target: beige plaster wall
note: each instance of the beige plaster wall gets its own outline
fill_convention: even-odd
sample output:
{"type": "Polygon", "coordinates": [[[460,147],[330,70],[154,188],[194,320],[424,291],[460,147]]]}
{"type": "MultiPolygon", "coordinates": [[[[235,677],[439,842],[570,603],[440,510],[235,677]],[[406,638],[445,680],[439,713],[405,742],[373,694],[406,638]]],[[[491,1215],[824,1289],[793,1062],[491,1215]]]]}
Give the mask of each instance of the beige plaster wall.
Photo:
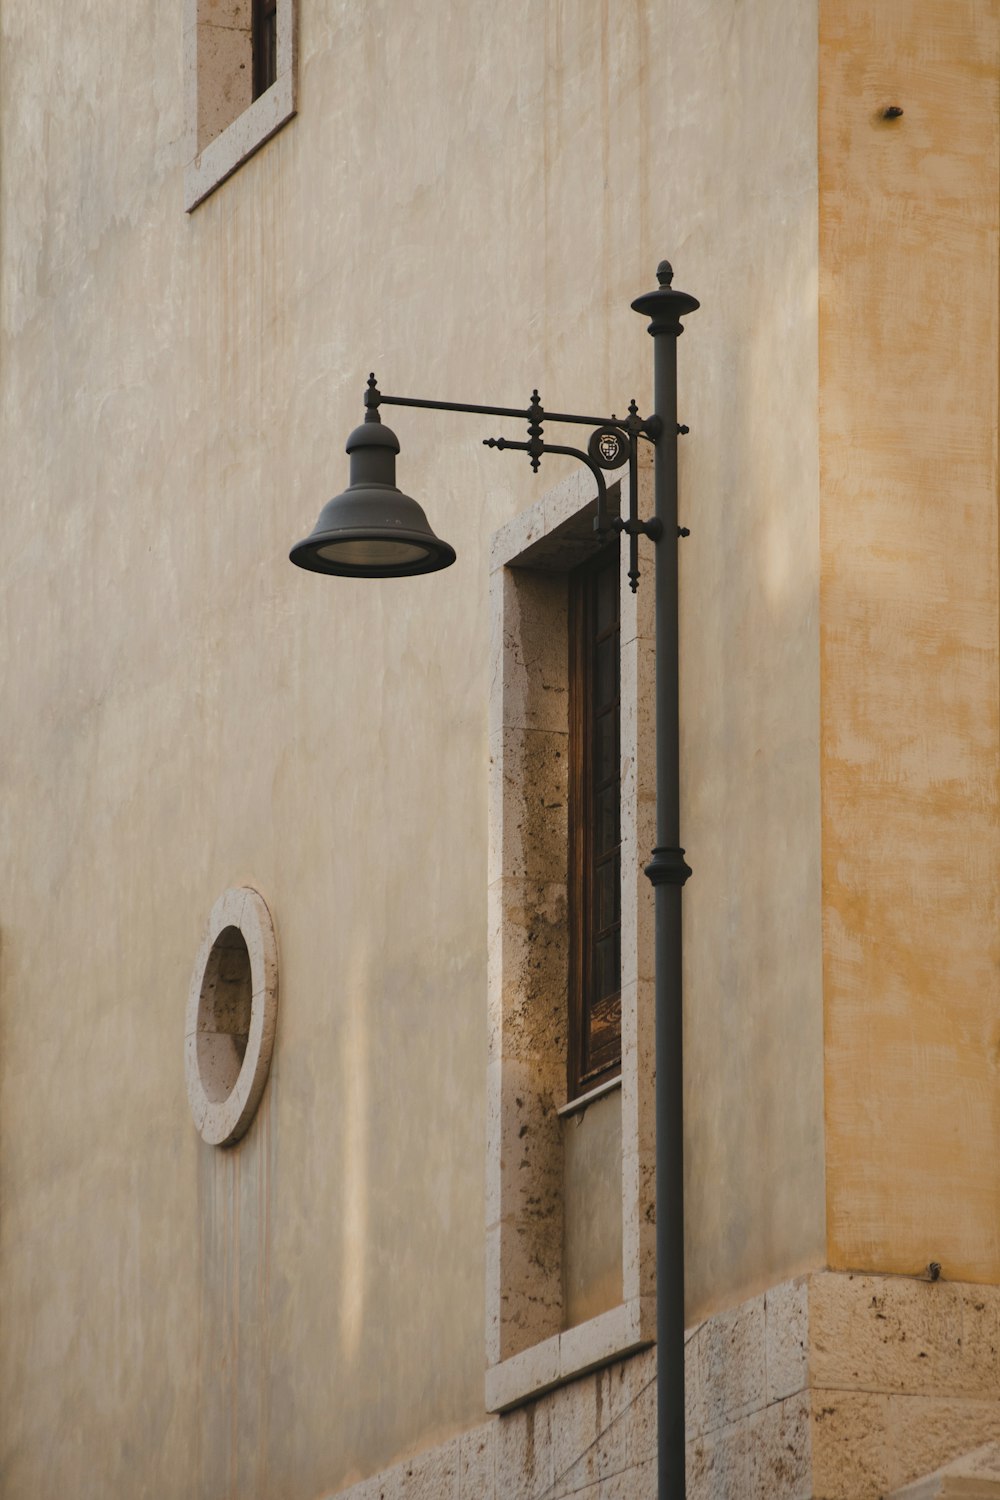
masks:
{"type": "Polygon", "coordinates": [[[681,345],[684,446],[683,679],[689,1062],[690,1296],[692,1315],[819,1261],[823,1251],[817,652],[815,7],[772,0],[610,4],[301,3],[299,116],[191,216],[185,215],[181,19],[170,6],[103,0],[83,11],[6,0],[0,40],[3,453],[0,764],[0,1472],[5,1496],[294,1497],[326,1492],[465,1428],[483,1417],[487,536],[562,474],[480,448],[491,427],[463,417],[400,414],[401,480],[460,554],[449,573],[376,587],[301,576],[285,556],[347,474],[342,451],[370,367],[389,391],[519,403],[537,382],[546,401],[597,410],[650,401],[650,344],[629,305],[666,252],[702,305],[681,345]],[[239,1148],[223,1155],[199,1141],[184,1100],[184,1001],[202,927],[219,892],[244,882],[262,891],[276,919],[283,1000],[262,1111],[239,1148]]]}
{"type": "Polygon", "coordinates": [[[681,547],[681,834],[694,874],[684,889],[688,1317],[698,1316],[824,1260],[823,1113],[819,826],[816,82],[817,15],[814,5],[708,5],[670,22],[663,37],[672,59],[665,81],[663,243],[674,246],[675,284],[702,299],[680,342],[680,419],[693,427],[681,445],[681,519],[693,532],[681,547]]]}
{"type": "Polygon", "coordinates": [[[998,1008],[998,841],[997,343],[1000,8],[993,0],[893,0],[893,4],[823,0],[821,85],[821,345],[823,790],[828,1222],[831,1265],[911,1272],[936,1259],[951,1278],[1000,1280],[1000,1012],[998,1008]],[[889,104],[905,111],[896,121],[881,118],[889,104]]]}

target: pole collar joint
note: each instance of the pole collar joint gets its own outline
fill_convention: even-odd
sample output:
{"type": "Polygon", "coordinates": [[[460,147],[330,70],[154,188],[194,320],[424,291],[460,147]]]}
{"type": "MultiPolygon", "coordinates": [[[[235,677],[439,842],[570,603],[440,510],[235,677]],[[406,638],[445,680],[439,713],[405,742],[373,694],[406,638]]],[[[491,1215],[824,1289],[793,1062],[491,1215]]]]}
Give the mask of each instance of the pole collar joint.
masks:
{"type": "Polygon", "coordinates": [[[684,857],[685,852],[683,848],[671,848],[658,846],[653,849],[651,861],[644,867],[644,873],[655,888],[663,883],[682,887],[692,872],[684,857]]]}

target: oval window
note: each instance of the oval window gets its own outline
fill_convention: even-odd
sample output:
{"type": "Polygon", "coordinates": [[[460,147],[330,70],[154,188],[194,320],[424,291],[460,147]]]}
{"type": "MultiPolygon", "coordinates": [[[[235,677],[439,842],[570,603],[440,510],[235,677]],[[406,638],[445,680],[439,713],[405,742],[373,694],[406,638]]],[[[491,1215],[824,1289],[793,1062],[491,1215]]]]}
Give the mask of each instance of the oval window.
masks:
{"type": "Polygon", "coordinates": [[[249,886],[227,890],[213,908],[194,969],[188,999],[185,1034],[185,1065],[188,1097],[195,1124],[204,1140],[211,1145],[231,1145],[248,1129],[266,1084],[273,1044],[277,1004],[277,954],[272,919],[263,898],[249,886]]]}

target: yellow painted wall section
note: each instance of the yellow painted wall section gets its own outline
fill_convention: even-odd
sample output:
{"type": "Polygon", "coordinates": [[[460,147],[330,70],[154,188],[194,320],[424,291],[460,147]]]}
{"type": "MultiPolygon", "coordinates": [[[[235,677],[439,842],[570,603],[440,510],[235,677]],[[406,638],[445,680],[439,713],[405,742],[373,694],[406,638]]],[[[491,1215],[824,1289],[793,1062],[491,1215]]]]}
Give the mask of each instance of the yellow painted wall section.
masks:
{"type": "Polygon", "coordinates": [[[1000,1281],[1000,988],[997,967],[998,822],[997,371],[998,65],[1000,61],[1000,6],[993,0],[823,0],[820,38],[821,672],[828,1253],[832,1266],[912,1272],[937,1259],[951,1278],[1000,1281]]]}

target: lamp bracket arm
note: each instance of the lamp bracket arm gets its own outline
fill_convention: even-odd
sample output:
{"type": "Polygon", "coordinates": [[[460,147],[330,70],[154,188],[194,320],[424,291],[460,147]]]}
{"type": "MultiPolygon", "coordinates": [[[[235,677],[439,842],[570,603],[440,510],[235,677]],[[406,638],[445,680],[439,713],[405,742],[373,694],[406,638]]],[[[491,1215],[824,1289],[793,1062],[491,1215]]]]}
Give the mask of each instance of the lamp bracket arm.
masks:
{"type": "Polygon", "coordinates": [[[537,389],[533,394],[532,402],[525,409],[492,405],[452,402],[384,394],[378,389],[374,374],[370,374],[364,397],[365,411],[377,413],[379,405],[388,405],[463,413],[518,418],[530,421],[536,414],[545,421],[581,425],[593,428],[618,425],[624,429],[631,427],[634,419],[637,423],[637,430],[652,441],[656,440],[662,425],[660,418],[639,419],[634,414],[628,418],[600,417],[574,413],[550,412],[540,406],[537,389]]]}
{"type": "Polygon", "coordinates": [[[594,532],[601,538],[610,532],[625,533],[630,539],[629,582],[634,593],[638,584],[638,536],[645,535],[655,542],[662,536],[662,525],[656,520],[643,521],[638,514],[638,441],[640,437],[655,444],[664,430],[660,416],[640,417],[635,399],[630,402],[627,416],[602,418],[575,413],[549,412],[543,406],[536,388],[527,407],[522,409],[481,404],[450,402],[422,398],[386,395],[379,391],[374,373],[370,374],[364,397],[367,422],[380,422],[379,406],[386,405],[523,419],[528,423],[528,441],[517,441],[501,437],[483,440],[485,446],[502,450],[509,449],[529,453],[533,471],[537,472],[543,452],[566,455],[587,465],[597,485],[597,508],[594,520],[594,532]],[[629,471],[628,516],[610,516],[607,503],[607,485],[603,471],[619,469],[627,462],[629,471]],[[544,424],[553,422],[587,426],[592,430],[586,451],[569,446],[544,442],[544,424]]]}
{"type": "Polygon", "coordinates": [[[387,405],[483,415],[490,415],[525,419],[529,412],[525,409],[466,403],[456,403],[420,398],[413,398],[388,395],[375,391],[375,399],[370,400],[368,391],[364,399],[367,410],[377,409],[381,405],[387,405]]]}
{"type": "Polygon", "coordinates": [[[597,486],[597,512],[594,523],[595,531],[602,534],[612,531],[620,531],[624,525],[619,518],[610,516],[607,509],[607,485],[601,469],[586,452],[566,445],[548,443],[539,438],[534,438],[528,441],[517,441],[502,437],[483,440],[483,445],[500,451],[511,450],[528,452],[532,458],[532,466],[537,469],[538,461],[543,453],[560,454],[574,458],[586,465],[593,475],[597,486]]]}
{"type": "MultiPolygon", "coordinates": [[[[529,452],[535,469],[543,453],[550,453],[572,457],[586,465],[593,475],[597,488],[597,508],[593,523],[594,533],[602,538],[609,533],[626,534],[630,542],[629,580],[632,591],[636,592],[640,575],[638,565],[638,536],[645,535],[655,542],[663,533],[662,523],[657,519],[643,520],[638,513],[637,433],[624,434],[620,424],[608,422],[595,429],[587,452],[566,445],[546,443],[538,436],[526,442],[501,438],[484,439],[484,445],[501,451],[510,450],[529,452]],[[601,457],[600,440],[611,431],[613,425],[628,447],[629,491],[628,513],[625,517],[609,514],[607,500],[607,485],[602,467],[610,467],[608,459],[601,457]]],[[[618,456],[615,466],[620,467],[622,461],[618,456]]]]}

